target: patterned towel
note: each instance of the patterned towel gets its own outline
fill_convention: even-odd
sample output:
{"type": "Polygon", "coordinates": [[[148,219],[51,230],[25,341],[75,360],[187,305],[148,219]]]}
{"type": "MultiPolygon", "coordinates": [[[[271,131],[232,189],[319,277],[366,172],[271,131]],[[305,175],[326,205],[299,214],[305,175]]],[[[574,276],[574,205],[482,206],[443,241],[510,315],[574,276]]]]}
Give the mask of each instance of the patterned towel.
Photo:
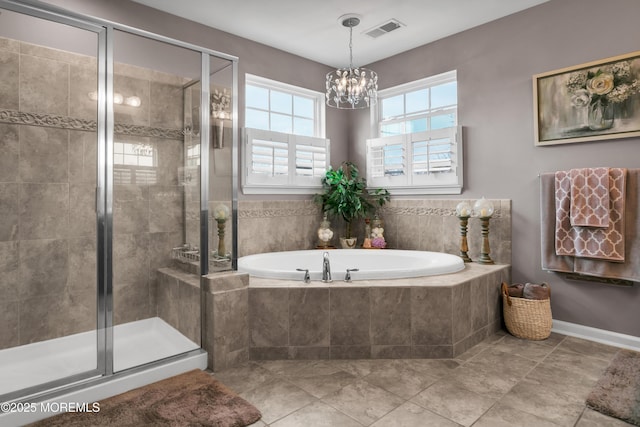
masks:
{"type": "Polygon", "coordinates": [[[601,281],[611,284],[629,286],[631,282],[636,282],[640,285],[640,234],[640,212],[638,208],[640,204],[640,168],[627,169],[626,179],[625,210],[625,262],[612,262],[607,260],[590,258],[579,258],[571,256],[557,256],[555,247],[556,243],[555,233],[556,225],[555,172],[540,174],[540,184],[541,266],[543,270],[556,272],[567,273],[575,280],[592,280],[601,281]],[[620,281],[632,281],[625,283],[620,281]]]}
{"type": "Polygon", "coordinates": [[[597,168],[570,169],[571,189],[570,222],[572,226],[583,226],[605,228],[609,226],[610,186],[609,168],[601,167],[597,168]]]}
{"type": "Polygon", "coordinates": [[[609,191],[609,226],[605,228],[573,227],[570,220],[571,190],[571,177],[569,171],[559,171],[555,173],[555,204],[556,210],[555,233],[555,246],[556,254],[587,258],[601,259],[610,261],[623,262],[625,258],[624,226],[626,169],[620,168],[610,168],[609,173],[610,184],[609,191]]]}

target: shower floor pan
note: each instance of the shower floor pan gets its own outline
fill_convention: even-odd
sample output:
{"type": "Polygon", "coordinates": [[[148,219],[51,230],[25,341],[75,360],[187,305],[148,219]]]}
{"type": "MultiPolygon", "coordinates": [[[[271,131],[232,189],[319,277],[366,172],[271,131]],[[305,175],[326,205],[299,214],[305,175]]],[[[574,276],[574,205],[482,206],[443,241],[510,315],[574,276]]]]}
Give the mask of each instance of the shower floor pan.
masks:
{"type": "MultiPolygon", "coordinates": [[[[0,352],[0,395],[91,370],[96,369],[97,352],[96,345],[96,331],[87,332],[2,350],[0,352]]],[[[134,367],[200,348],[196,344],[158,317],[156,317],[114,326],[114,371],[119,372],[134,367]]],[[[201,369],[206,368],[206,353],[204,365],[201,369]]]]}

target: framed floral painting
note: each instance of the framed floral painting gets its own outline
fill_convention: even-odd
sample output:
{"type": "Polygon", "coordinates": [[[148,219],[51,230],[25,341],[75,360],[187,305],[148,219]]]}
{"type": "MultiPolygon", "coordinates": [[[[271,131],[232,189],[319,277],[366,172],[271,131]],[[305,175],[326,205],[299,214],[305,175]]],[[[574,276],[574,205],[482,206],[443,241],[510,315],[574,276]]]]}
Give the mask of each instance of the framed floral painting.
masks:
{"type": "Polygon", "coordinates": [[[533,76],[535,143],[539,146],[640,136],[640,51],[629,54],[544,73],[533,76]]]}

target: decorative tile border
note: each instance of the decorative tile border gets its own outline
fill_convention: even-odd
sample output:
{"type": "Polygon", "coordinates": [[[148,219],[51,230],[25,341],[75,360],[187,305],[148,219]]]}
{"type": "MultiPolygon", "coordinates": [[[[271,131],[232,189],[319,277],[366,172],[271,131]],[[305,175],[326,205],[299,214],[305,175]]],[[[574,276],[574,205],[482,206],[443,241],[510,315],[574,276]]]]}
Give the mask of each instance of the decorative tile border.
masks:
{"type": "MultiPolygon", "coordinates": [[[[439,207],[435,208],[419,207],[398,207],[386,206],[381,209],[383,215],[388,214],[402,216],[437,216],[441,217],[452,216],[456,216],[455,208],[443,208],[439,207]]],[[[495,209],[492,218],[502,218],[503,216],[501,209],[495,209]]]]}
{"type": "Polygon", "coordinates": [[[299,208],[280,208],[262,209],[258,208],[254,209],[239,209],[238,214],[238,218],[261,218],[278,217],[301,216],[312,216],[320,214],[319,208],[311,206],[306,206],[299,208]]]}
{"type": "MultiPolygon", "coordinates": [[[[87,131],[96,131],[97,127],[97,123],[93,120],[81,119],[71,117],[36,113],[22,112],[14,110],[0,110],[0,123],[6,123],[57,128],[64,129],[87,131]]],[[[170,129],[115,123],[114,130],[115,134],[142,137],[150,137],[164,139],[179,140],[183,140],[183,131],[179,129],[170,129]]]]}
{"type": "Polygon", "coordinates": [[[96,131],[96,122],[89,120],[72,118],[72,117],[33,113],[23,112],[12,110],[0,110],[0,122],[6,123],[27,125],[59,128],[64,129],[68,129],[88,131],[96,131]]]}
{"type": "Polygon", "coordinates": [[[306,216],[313,216],[320,215],[320,208],[310,200],[300,200],[298,201],[281,201],[277,202],[278,206],[274,208],[274,203],[266,202],[240,201],[238,207],[238,218],[272,218],[283,217],[306,216]]]}
{"type": "MultiPolygon", "coordinates": [[[[250,202],[240,204],[238,214],[238,218],[258,218],[281,217],[312,215],[319,215],[320,211],[317,206],[307,201],[302,201],[298,202],[286,202],[302,205],[299,207],[263,208],[261,204],[256,205],[250,202]]],[[[405,216],[431,216],[444,217],[455,216],[455,207],[443,207],[393,206],[387,205],[381,209],[382,216],[388,215],[405,216]]],[[[496,207],[492,218],[502,218],[506,216],[502,209],[496,207]]],[[[457,200],[451,201],[457,203],[457,200]]]]}
{"type": "Polygon", "coordinates": [[[176,140],[182,140],[184,134],[182,130],[176,129],[157,128],[151,127],[133,125],[121,124],[116,123],[114,126],[114,133],[131,136],[148,137],[176,140]]]}

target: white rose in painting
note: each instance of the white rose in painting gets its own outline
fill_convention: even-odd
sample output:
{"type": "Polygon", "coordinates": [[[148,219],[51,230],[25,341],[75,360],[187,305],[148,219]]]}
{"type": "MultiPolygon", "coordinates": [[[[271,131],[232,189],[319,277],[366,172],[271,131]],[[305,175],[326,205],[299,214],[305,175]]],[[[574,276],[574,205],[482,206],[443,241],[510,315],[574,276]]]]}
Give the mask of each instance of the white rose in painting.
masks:
{"type": "Polygon", "coordinates": [[[581,89],[574,92],[571,96],[571,102],[574,107],[584,107],[588,105],[591,99],[591,95],[586,89],[581,89]]]}

